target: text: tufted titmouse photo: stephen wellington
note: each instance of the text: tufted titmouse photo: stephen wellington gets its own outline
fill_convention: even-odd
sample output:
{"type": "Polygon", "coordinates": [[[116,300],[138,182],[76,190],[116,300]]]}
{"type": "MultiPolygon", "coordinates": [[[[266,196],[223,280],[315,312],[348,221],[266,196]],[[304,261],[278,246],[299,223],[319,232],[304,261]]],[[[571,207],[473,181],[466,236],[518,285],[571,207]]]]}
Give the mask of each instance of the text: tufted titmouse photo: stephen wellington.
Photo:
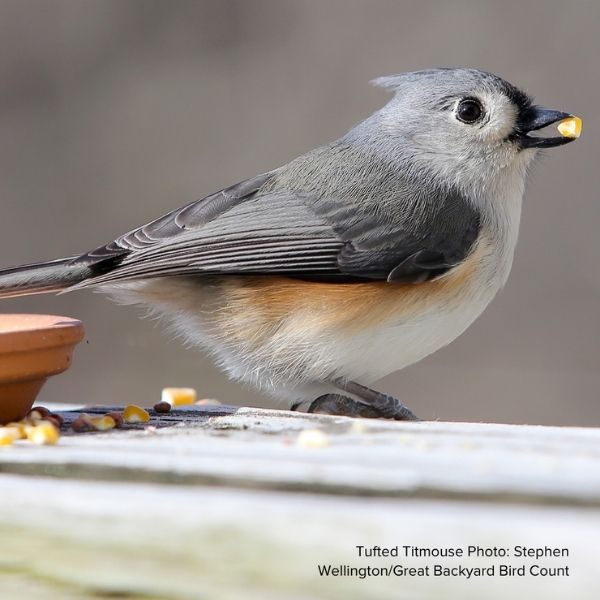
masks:
{"type": "Polygon", "coordinates": [[[443,68],[379,78],[374,82],[394,93],[389,103],[337,140],[313,150],[272,171],[253,177],[178,209],[82,255],[0,271],[0,298],[98,287],[121,302],[141,304],[162,317],[189,342],[209,352],[229,376],[286,401],[292,408],[331,414],[413,420],[417,417],[399,400],[366,387],[382,377],[418,361],[453,341],[479,316],[508,279],[516,247],[526,175],[539,150],[564,145],[579,137],[582,120],[568,113],[539,107],[521,89],[490,73],[468,68],[443,68]],[[560,135],[544,136],[533,132],[557,123],[560,135]]]}

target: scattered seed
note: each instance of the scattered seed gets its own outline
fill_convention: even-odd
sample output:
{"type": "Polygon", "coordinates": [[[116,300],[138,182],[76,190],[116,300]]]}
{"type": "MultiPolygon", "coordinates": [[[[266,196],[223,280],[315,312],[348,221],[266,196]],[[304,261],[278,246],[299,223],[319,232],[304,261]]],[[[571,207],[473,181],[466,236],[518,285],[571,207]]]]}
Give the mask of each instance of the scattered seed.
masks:
{"type": "Polygon", "coordinates": [[[21,435],[18,427],[5,426],[0,428],[0,446],[7,446],[12,445],[13,442],[21,438],[21,435]]]}
{"type": "Polygon", "coordinates": [[[33,421],[40,420],[44,419],[51,414],[49,410],[42,406],[34,406],[28,413],[26,417],[33,421]]]}
{"type": "Polygon", "coordinates": [[[16,430],[19,436],[18,440],[19,439],[26,439],[26,430],[27,424],[23,419],[22,421],[9,423],[3,428],[8,428],[16,430]]]}
{"type": "Polygon", "coordinates": [[[207,398],[196,401],[195,404],[198,405],[202,406],[209,405],[220,405],[222,404],[219,400],[207,398]]]}
{"type": "Polygon", "coordinates": [[[116,424],[115,420],[111,416],[107,415],[97,417],[93,417],[89,419],[89,424],[97,431],[107,431],[115,428],[116,424]]]}
{"type": "Polygon", "coordinates": [[[57,443],[60,438],[59,430],[49,421],[42,420],[35,425],[27,428],[27,439],[38,445],[52,445],[57,443]]]}
{"type": "Polygon", "coordinates": [[[161,395],[161,401],[169,403],[172,406],[180,406],[193,404],[197,398],[196,390],[192,388],[163,388],[161,395]]]}
{"type": "Polygon", "coordinates": [[[314,429],[306,429],[301,432],[298,437],[298,444],[305,448],[322,448],[329,445],[329,437],[322,430],[314,429]]]}
{"type": "Polygon", "coordinates": [[[49,422],[52,423],[59,431],[63,422],[57,418],[55,414],[50,414],[44,419],[49,422]]]}
{"type": "Polygon", "coordinates": [[[126,423],[144,423],[150,421],[150,414],[144,409],[136,405],[129,405],[124,408],[123,414],[123,421],[126,423]]]}
{"type": "Polygon", "coordinates": [[[93,427],[83,415],[78,416],[71,424],[72,430],[79,433],[91,431],[93,427]]]}
{"type": "Polygon", "coordinates": [[[116,428],[120,428],[122,426],[123,422],[123,413],[118,411],[112,411],[108,413],[105,415],[111,417],[115,422],[115,426],[116,428]]]}
{"type": "Polygon", "coordinates": [[[63,425],[64,421],[64,418],[58,413],[51,413],[47,416],[50,417],[51,417],[59,423],[59,427],[63,425]]]}

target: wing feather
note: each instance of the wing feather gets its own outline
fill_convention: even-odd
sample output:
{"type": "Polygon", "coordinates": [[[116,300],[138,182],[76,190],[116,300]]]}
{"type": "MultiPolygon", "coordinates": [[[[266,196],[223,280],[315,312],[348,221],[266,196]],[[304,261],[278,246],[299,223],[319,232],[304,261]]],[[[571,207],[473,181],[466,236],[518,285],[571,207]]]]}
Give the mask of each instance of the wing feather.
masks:
{"type": "Polygon", "coordinates": [[[79,257],[75,261],[97,266],[95,276],[74,287],[81,287],[132,279],[191,274],[286,274],[298,277],[348,281],[371,279],[420,282],[439,275],[461,262],[468,254],[478,234],[480,225],[479,215],[465,199],[454,190],[433,190],[404,180],[398,183],[395,201],[368,211],[359,200],[332,196],[320,197],[315,194],[276,185],[278,172],[274,171],[249,179],[176,210],[118,238],[113,242],[79,257]]]}

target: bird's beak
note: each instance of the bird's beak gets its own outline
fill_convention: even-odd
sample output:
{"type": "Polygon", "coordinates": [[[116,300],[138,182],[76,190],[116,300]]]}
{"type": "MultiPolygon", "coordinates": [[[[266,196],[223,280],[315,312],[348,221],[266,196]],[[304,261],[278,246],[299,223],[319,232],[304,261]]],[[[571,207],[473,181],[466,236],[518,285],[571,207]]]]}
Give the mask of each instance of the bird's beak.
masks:
{"type": "Polygon", "coordinates": [[[565,112],[553,110],[535,106],[531,106],[523,111],[520,116],[516,132],[516,137],[522,149],[531,148],[546,148],[558,146],[566,144],[574,140],[579,136],[581,129],[581,120],[577,117],[565,112]],[[575,119],[576,127],[563,129],[567,132],[555,137],[544,137],[528,136],[530,132],[538,130],[563,120],[570,120],[575,119]]]}

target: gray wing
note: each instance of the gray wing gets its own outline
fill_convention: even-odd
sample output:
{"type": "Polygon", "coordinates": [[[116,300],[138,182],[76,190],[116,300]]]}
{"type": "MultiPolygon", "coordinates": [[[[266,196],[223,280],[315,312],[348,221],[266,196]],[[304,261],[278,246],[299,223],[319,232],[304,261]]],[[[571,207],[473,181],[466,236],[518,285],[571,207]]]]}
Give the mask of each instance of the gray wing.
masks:
{"type": "Polygon", "coordinates": [[[172,212],[76,259],[93,266],[94,276],[79,286],[158,276],[205,274],[281,274],[310,279],[341,281],[376,279],[419,282],[441,274],[464,259],[477,236],[480,220],[459,195],[451,194],[436,199],[436,207],[425,211],[418,208],[415,198],[397,198],[401,207],[403,203],[411,209],[398,211],[400,218],[379,213],[359,214],[347,199],[320,199],[313,194],[270,186],[277,172],[271,172],[245,181],[172,212]]]}
{"type": "Polygon", "coordinates": [[[382,210],[358,214],[339,202],[325,201],[317,205],[318,212],[325,215],[344,243],[337,259],[339,269],[343,272],[366,278],[413,282],[425,281],[442,274],[465,259],[479,235],[480,217],[475,208],[459,193],[453,190],[443,191],[432,189],[403,186],[394,206],[382,210]]]}

